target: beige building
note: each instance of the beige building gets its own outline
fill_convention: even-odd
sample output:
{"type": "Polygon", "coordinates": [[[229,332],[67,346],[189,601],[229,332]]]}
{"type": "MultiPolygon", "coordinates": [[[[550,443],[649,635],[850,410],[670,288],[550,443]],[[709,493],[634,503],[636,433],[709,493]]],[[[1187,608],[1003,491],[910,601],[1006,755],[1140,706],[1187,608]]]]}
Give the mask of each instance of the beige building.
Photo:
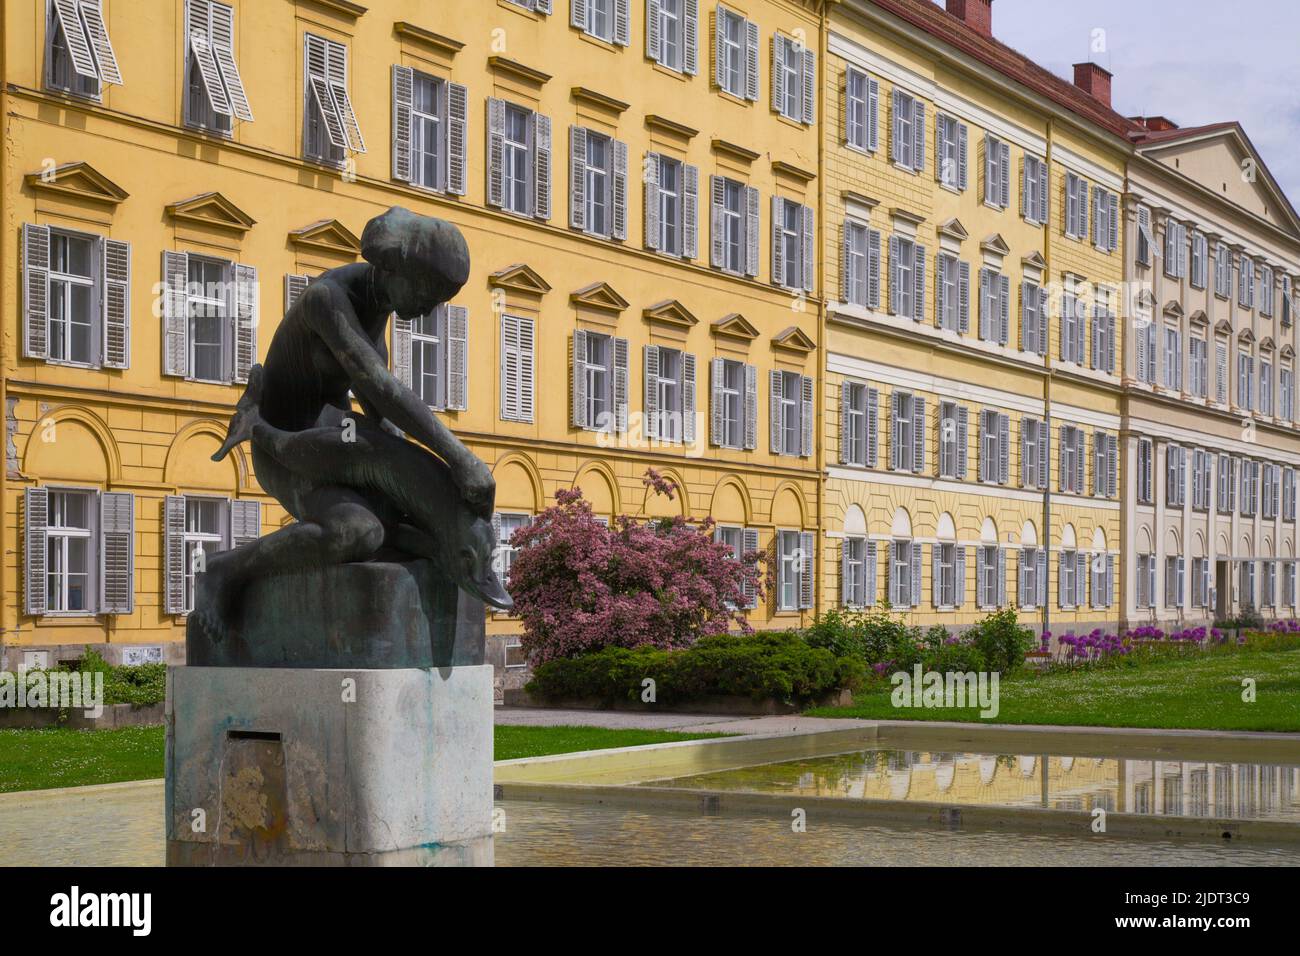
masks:
{"type": "Polygon", "coordinates": [[[1125,199],[1125,269],[1130,288],[1125,357],[1124,494],[1126,574],[1124,618],[1130,624],[1161,622],[1169,625],[1229,618],[1252,606],[1270,618],[1296,615],[1296,474],[1300,464],[1300,438],[1296,431],[1295,289],[1300,277],[1300,220],[1239,124],[1230,122],[1183,130],[1161,116],[1141,119],[1129,165],[1125,199]]]}

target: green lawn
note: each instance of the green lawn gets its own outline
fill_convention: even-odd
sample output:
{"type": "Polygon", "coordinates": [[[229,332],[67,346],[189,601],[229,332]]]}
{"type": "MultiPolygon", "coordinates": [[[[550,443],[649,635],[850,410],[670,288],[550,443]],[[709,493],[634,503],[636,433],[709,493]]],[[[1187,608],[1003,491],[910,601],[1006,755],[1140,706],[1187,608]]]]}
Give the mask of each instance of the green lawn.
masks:
{"type": "MultiPolygon", "coordinates": [[[[1137,666],[1025,675],[1000,682],[1000,713],[989,722],[1004,723],[1264,731],[1300,731],[1300,650],[1281,651],[1210,652],[1196,659],[1171,659],[1137,666]],[[1243,679],[1256,681],[1256,701],[1243,702],[1243,679]]],[[[815,716],[939,721],[979,721],[978,709],[894,708],[890,698],[891,686],[885,683],[882,688],[857,694],[852,708],[818,708],[808,712],[815,716]]]]}
{"type": "MultiPolygon", "coordinates": [[[[28,730],[0,730],[0,792],[67,787],[163,777],[164,769],[164,730],[163,726],[97,731],[58,729],[28,730]]],[[[496,726],[495,731],[495,758],[503,759],[699,739],[721,736],[716,734],[687,734],[641,730],[617,730],[576,726],[496,726]]]]}

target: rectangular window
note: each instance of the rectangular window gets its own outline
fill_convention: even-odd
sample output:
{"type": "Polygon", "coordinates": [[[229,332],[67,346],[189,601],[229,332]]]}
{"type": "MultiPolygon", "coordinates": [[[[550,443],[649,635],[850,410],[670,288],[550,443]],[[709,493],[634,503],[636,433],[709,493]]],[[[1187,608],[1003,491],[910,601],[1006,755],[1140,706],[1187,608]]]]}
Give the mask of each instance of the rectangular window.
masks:
{"type": "Polygon", "coordinates": [[[868,567],[869,561],[874,559],[874,547],[869,548],[867,538],[859,536],[846,536],[843,543],[842,575],[843,575],[841,600],[845,606],[855,608],[869,607],[875,604],[875,595],[868,593],[868,577],[874,578],[875,567],[868,567]]]}
{"type": "Polygon", "coordinates": [[[716,175],[711,177],[712,213],[712,265],[734,275],[754,275],[758,272],[757,253],[757,220],[758,216],[757,191],[738,181],[716,175]]]}
{"type": "Polygon", "coordinates": [[[721,430],[714,443],[724,447],[738,449],[745,447],[746,423],[746,366],[744,362],[728,359],[715,359],[714,372],[716,379],[715,400],[718,404],[716,410],[721,430]]]}
{"type": "Polygon", "coordinates": [[[1101,187],[1093,186],[1093,245],[1099,251],[1109,253],[1118,247],[1118,195],[1101,187]]]}
{"type": "Polygon", "coordinates": [[[958,606],[958,546],[950,543],[936,543],[933,547],[935,558],[934,564],[937,575],[933,583],[935,604],[941,608],[954,608],[958,606]]]}
{"type": "Polygon", "coordinates": [[[611,141],[608,137],[588,131],[586,138],[586,154],[581,172],[584,180],[585,218],[588,231],[598,236],[607,236],[611,233],[610,180],[612,153],[611,141]]]}
{"type": "Polygon", "coordinates": [[[935,176],[941,184],[951,189],[963,191],[967,188],[967,151],[968,127],[953,117],[939,113],[936,122],[938,168],[935,176]]]}
{"type": "Polygon", "coordinates": [[[1137,498],[1140,503],[1149,504],[1154,504],[1153,483],[1153,471],[1154,467],[1153,450],[1153,445],[1150,439],[1138,439],[1136,451],[1136,468],[1137,498]]]}
{"type": "Polygon", "coordinates": [[[435,308],[429,313],[411,321],[411,383],[413,391],[430,407],[445,408],[447,403],[446,356],[447,343],[445,311],[435,308]]]}
{"type": "Polygon", "coordinates": [[[613,344],[611,336],[587,331],[585,338],[586,352],[581,373],[584,377],[587,421],[591,426],[600,429],[605,427],[613,410],[613,344]]]}
{"type": "Polygon", "coordinates": [[[1208,397],[1209,372],[1208,363],[1208,344],[1204,338],[1194,336],[1189,339],[1189,359],[1191,383],[1191,394],[1202,399],[1208,397]]]}
{"type": "Polygon", "coordinates": [[[98,97],[102,84],[122,84],[122,78],[105,23],[101,0],[50,0],[47,22],[47,84],[53,89],[84,96],[98,97]]]}
{"type": "Polygon", "coordinates": [[[1137,555],[1136,566],[1136,594],[1135,603],[1138,608],[1149,608],[1153,606],[1154,560],[1154,555],[1147,553],[1137,555]]]}
{"type": "MultiPolygon", "coordinates": [[[[658,56],[652,57],[661,65],[678,72],[685,72],[685,51],[687,42],[684,9],[687,0],[659,0],[649,5],[653,16],[656,6],[658,11],[657,29],[658,49],[658,56]]],[[[655,24],[651,23],[649,32],[652,36],[655,32],[655,24]]]]}
{"type": "Polygon", "coordinates": [[[48,312],[48,356],[49,360],[88,365],[97,364],[99,353],[95,334],[98,329],[95,254],[97,243],[93,237],[49,230],[48,312]]]}
{"type": "Polygon", "coordinates": [[[191,255],[188,260],[189,308],[189,377],[200,381],[217,382],[226,381],[226,359],[230,345],[227,334],[231,327],[229,311],[229,275],[230,263],[223,260],[206,259],[191,255]]]}
{"type": "Polygon", "coordinates": [[[909,608],[913,606],[912,596],[914,591],[913,572],[919,572],[919,567],[913,567],[913,555],[915,548],[913,542],[905,540],[896,540],[890,543],[890,601],[895,608],[909,608]]]}
{"type": "Polygon", "coordinates": [[[845,141],[849,147],[866,152],[875,152],[878,147],[878,128],[879,90],[878,82],[859,70],[848,67],[845,76],[845,141]]]}
{"type": "Polygon", "coordinates": [[[1010,146],[991,134],[986,134],[984,142],[984,203],[1000,208],[1007,208],[1010,204],[1010,146]]]}
{"type": "Polygon", "coordinates": [[[783,273],[779,283],[787,288],[802,288],[802,244],[801,237],[802,225],[801,206],[786,201],[782,206],[782,220],[779,240],[782,246],[783,273]]]}
{"type": "Polygon", "coordinates": [[[1022,203],[1021,214],[1028,222],[1038,225],[1045,224],[1048,212],[1048,191],[1049,185],[1047,164],[1036,156],[1025,155],[1023,159],[1022,174],[1022,203]]]}
{"type": "Polygon", "coordinates": [[[503,159],[502,172],[504,187],[504,210],[524,215],[532,215],[530,196],[531,171],[530,126],[530,111],[508,104],[505,111],[505,130],[503,142],[503,159]]]}
{"type": "Polygon", "coordinates": [[[1254,395],[1254,357],[1246,352],[1239,352],[1238,358],[1237,405],[1243,409],[1250,409],[1254,407],[1253,401],[1254,395]]]}
{"type": "Polygon", "coordinates": [[[445,148],[443,127],[444,97],[444,83],[438,79],[418,72],[413,75],[411,117],[411,183],[430,189],[441,190],[445,187],[443,179],[444,161],[443,152],[445,148]]]}
{"type": "Polygon", "coordinates": [[[875,458],[873,443],[874,422],[876,391],[861,383],[845,382],[842,387],[841,458],[843,463],[875,467],[875,458]]]}
{"type": "Polygon", "coordinates": [[[1000,606],[1004,601],[1004,567],[1001,549],[996,545],[981,545],[976,549],[977,565],[976,572],[977,582],[977,603],[980,609],[989,609],[1000,606]]]}
{"type": "Polygon", "coordinates": [[[797,531],[779,530],[778,537],[778,609],[783,611],[796,610],[800,607],[800,598],[803,587],[804,558],[801,548],[801,534],[797,531]]]}
{"type": "Polygon", "coordinates": [[[1060,491],[1068,493],[1080,494],[1084,493],[1083,482],[1086,437],[1083,430],[1073,426],[1062,426],[1061,433],[1060,491]]]}
{"type": "Polygon", "coordinates": [[[1259,371],[1259,412],[1265,416],[1273,416],[1273,395],[1272,366],[1271,362],[1261,359],[1259,371]]]}
{"type": "Polygon", "coordinates": [[[530,515],[519,513],[498,512],[493,515],[493,521],[497,534],[497,545],[494,557],[494,568],[503,583],[507,581],[518,550],[512,541],[516,532],[530,524],[532,519],[530,515]]]}
{"type": "Polygon", "coordinates": [[[594,37],[610,42],[614,39],[615,12],[614,8],[615,0],[585,0],[585,21],[582,26],[585,32],[594,37]]]}
{"type": "Polygon", "coordinates": [[[1164,330],[1164,384],[1166,388],[1177,391],[1181,391],[1183,382],[1182,365],[1181,331],[1173,326],[1166,326],[1164,330]]]}
{"type": "Polygon", "coordinates": [[[501,319],[500,401],[500,418],[505,421],[532,422],[534,417],[534,319],[504,314],[501,319]]]}
{"type": "Polygon", "coordinates": [[[1255,272],[1253,260],[1243,254],[1239,258],[1238,289],[1238,304],[1243,308],[1249,310],[1254,308],[1255,288],[1255,272]]]}
{"type": "MultiPolygon", "coordinates": [[[[718,88],[738,98],[749,98],[748,76],[750,53],[747,38],[747,21],[737,13],[719,5],[716,12],[717,72],[718,88]]],[[[755,70],[757,66],[757,43],[753,50],[755,70]]]]}
{"type": "Polygon", "coordinates": [[[804,47],[797,39],[777,34],[773,36],[774,50],[773,79],[776,110],[783,116],[797,122],[804,122],[804,47]]]}
{"type": "Polygon", "coordinates": [[[892,96],[890,160],[896,165],[918,173],[925,167],[925,108],[922,101],[896,87],[892,96]]]}
{"type": "Polygon", "coordinates": [[[45,567],[46,571],[46,611],[52,613],[90,613],[94,610],[93,577],[96,557],[94,553],[92,505],[97,498],[93,492],[51,490],[48,494],[45,567]]]}
{"type": "Polygon", "coordinates": [[[983,341],[1004,345],[1009,341],[1009,324],[1010,292],[1009,277],[1001,274],[985,266],[980,272],[979,338],[983,341]]]}
{"type": "Polygon", "coordinates": [[[1088,230],[1089,186],[1087,182],[1073,173],[1066,173],[1066,204],[1065,233],[1067,237],[1082,240],[1087,238],[1088,230]]]}
{"type": "Polygon", "coordinates": [[[348,49],[343,44],[308,33],[304,35],[305,80],[304,85],[306,90],[304,146],[304,157],[335,165],[341,164],[347,151],[363,154],[366,150],[348,92],[348,49]]]}
{"type": "Polygon", "coordinates": [[[1019,592],[1018,597],[1021,608],[1030,609],[1038,607],[1041,599],[1039,575],[1038,570],[1040,550],[1036,548],[1021,548],[1020,553],[1019,576],[1019,592]]]}
{"type": "Polygon", "coordinates": [[[936,258],[939,300],[936,307],[936,316],[939,327],[954,333],[963,334],[969,330],[969,264],[945,253],[940,253],[936,258]]]}
{"type": "Polygon", "coordinates": [[[1005,483],[1008,479],[1009,451],[1009,418],[993,409],[983,409],[980,415],[980,481],[994,483],[1005,483]]]}
{"type": "Polygon", "coordinates": [[[780,432],[779,448],[781,454],[795,456],[802,454],[801,382],[804,376],[791,372],[778,372],[780,389],[777,399],[779,406],[778,420],[780,432]]]}
{"type": "Polygon", "coordinates": [[[658,207],[658,221],[660,225],[659,250],[668,254],[681,256],[682,252],[682,210],[681,193],[682,163],[665,157],[659,157],[658,170],[659,178],[658,207]]]}
{"type": "Polygon", "coordinates": [[[1295,390],[1294,385],[1294,371],[1288,367],[1283,367],[1279,369],[1278,416],[1289,421],[1294,419],[1295,408],[1294,401],[1295,390]]]}
{"type": "Polygon", "coordinates": [[[186,43],[186,122],[192,126],[228,135],[236,118],[252,122],[253,116],[234,57],[234,7],[212,0],[186,0],[185,16],[188,39],[186,43]]]}
{"type": "Polygon", "coordinates": [[[961,479],[965,477],[966,409],[953,402],[941,402],[940,407],[939,440],[939,472],[941,477],[961,479]]]}
{"type": "Polygon", "coordinates": [[[1215,249],[1215,293],[1217,297],[1225,299],[1231,297],[1232,277],[1232,257],[1225,243],[1217,242],[1215,249]]]}
{"type": "Polygon", "coordinates": [[[226,499],[185,496],[184,567],[184,613],[193,612],[196,589],[196,570],[204,567],[207,557],[228,548],[226,529],[224,525],[229,506],[226,499]]]}
{"type": "Polygon", "coordinates": [[[1167,445],[1166,456],[1166,504],[1171,507],[1183,507],[1185,500],[1186,478],[1186,450],[1179,445],[1167,445]]]}
{"type": "Polygon", "coordinates": [[[1151,264],[1153,251],[1155,243],[1151,225],[1151,210],[1145,206],[1137,206],[1137,239],[1136,260],[1137,264],[1145,267],[1151,264]]]}
{"type": "Polygon", "coordinates": [[[661,347],[658,349],[657,404],[659,422],[657,434],[660,440],[678,442],[682,440],[683,430],[683,397],[684,393],[683,372],[683,353],[678,350],[661,347]]]}

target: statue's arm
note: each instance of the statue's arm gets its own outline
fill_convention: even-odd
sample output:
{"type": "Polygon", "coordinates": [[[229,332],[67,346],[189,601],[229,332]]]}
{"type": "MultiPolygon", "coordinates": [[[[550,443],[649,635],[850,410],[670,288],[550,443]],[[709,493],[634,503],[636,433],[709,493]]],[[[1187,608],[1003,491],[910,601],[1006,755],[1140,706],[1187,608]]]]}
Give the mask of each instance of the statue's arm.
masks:
{"type": "Polygon", "coordinates": [[[343,293],[322,283],[309,289],[304,298],[319,290],[304,310],[309,323],[348,374],[354,391],[367,414],[386,419],[431,450],[446,462],[457,485],[473,508],[485,517],[490,516],[495,490],[494,481],[485,464],[468,450],[415,393],[397,380],[365,334],[351,304],[343,293]]]}

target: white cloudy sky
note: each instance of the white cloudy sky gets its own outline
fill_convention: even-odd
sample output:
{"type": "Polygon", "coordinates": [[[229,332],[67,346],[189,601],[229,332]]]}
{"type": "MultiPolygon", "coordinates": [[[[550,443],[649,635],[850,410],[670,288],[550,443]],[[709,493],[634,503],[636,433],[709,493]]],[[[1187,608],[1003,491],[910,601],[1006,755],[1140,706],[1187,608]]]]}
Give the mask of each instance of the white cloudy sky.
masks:
{"type": "Polygon", "coordinates": [[[1091,59],[1113,72],[1113,106],[1124,115],[1164,114],[1182,127],[1238,119],[1294,205],[1300,206],[1300,49],[1300,4],[1293,0],[993,0],[993,35],[1061,76],[1072,79],[1072,63],[1091,59]],[[1104,30],[1105,50],[1093,52],[1093,31],[1104,30]]]}

